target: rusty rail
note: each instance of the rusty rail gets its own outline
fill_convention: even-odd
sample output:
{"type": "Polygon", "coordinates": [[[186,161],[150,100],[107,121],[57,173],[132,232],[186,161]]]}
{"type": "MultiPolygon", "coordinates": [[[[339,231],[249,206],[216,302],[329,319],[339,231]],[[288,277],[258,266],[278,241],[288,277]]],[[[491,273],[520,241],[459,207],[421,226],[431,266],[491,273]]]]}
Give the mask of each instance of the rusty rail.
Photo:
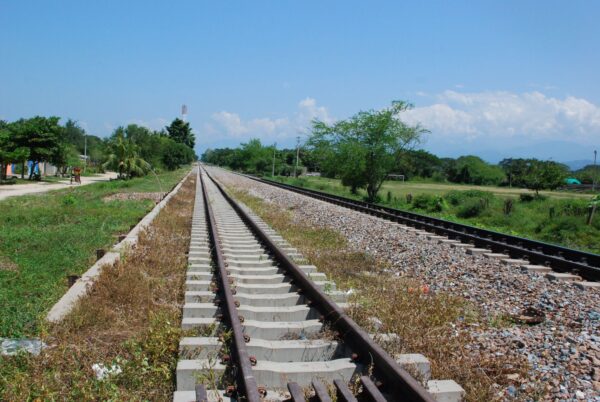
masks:
{"type": "MultiPolygon", "coordinates": [[[[238,365],[239,370],[237,371],[238,391],[248,402],[261,402],[257,384],[252,371],[252,366],[248,352],[245,343],[245,338],[228,277],[220,240],[217,230],[215,218],[209,201],[205,183],[199,169],[198,174],[202,187],[209,234],[213,247],[213,254],[216,261],[217,269],[217,276],[219,280],[219,292],[223,297],[221,304],[219,306],[233,333],[232,342],[232,352],[234,359],[233,363],[238,365]]],[[[197,387],[196,392],[198,397],[199,390],[197,387]]]]}
{"type": "MultiPolygon", "coordinates": [[[[363,387],[363,394],[368,395],[369,400],[384,401],[383,393],[391,395],[397,400],[434,402],[433,398],[420,383],[415,380],[408,372],[403,369],[362,329],[338,306],[323,292],[314,283],[300,268],[256,223],[244,209],[224,191],[220,184],[216,181],[205,171],[206,176],[212,181],[223,196],[254,234],[272,254],[279,265],[292,279],[292,283],[300,289],[304,295],[320,313],[337,331],[354,352],[355,361],[366,366],[372,365],[377,379],[377,386],[367,377],[361,378],[363,387]]],[[[346,393],[340,384],[335,384],[342,400],[353,400],[345,397],[346,393]]]]}

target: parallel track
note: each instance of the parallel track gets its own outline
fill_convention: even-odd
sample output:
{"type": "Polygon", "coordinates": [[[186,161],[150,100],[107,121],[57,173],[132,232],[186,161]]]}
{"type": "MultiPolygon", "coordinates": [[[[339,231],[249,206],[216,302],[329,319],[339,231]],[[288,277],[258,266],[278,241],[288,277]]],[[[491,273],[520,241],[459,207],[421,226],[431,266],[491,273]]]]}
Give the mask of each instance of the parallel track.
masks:
{"type": "Polygon", "coordinates": [[[331,401],[326,388],[335,388],[338,401],[433,401],[432,396],[361,329],[331,298],[344,302],[344,292],[325,292],[324,276],[314,271],[314,267],[297,262],[301,257],[272,230],[235,201],[203,170],[198,177],[198,188],[194,216],[183,324],[185,328],[206,328],[208,324],[216,324],[222,337],[208,336],[185,338],[181,341],[183,355],[190,357],[178,363],[176,401],[190,400],[190,392],[195,392],[192,400],[203,401],[215,400],[224,394],[236,400],[255,402],[262,400],[284,400],[276,395],[278,390],[287,389],[291,401],[305,401],[305,391],[312,393],[311,401],[331,401]],[[358,379],[358,392],[351,393],[348,384],[352,378],[358,379]],[[206,356],[212,349],[221,361],[207,366],[211,359],[206,356]],[[323,330],[329,328],[335,336],[323,339],[323,330]],[[221,391],[206,391],[214,385],[222,387],[221,391]],[[206,381],[215,374],[222,378],[217,381],[206,381]],[[282,335],[300,335],[292,339],[282,335]]]}
{"type": "Polygon", "coordinates": [[[248,175],[235,173],[259,182],[291,191],[337,205],[396,222],[471,244],[477,247],[486,248],[494,252],[507,254],[513,258],[523,258],[534,264],[549,266],[558,272],[568,272],[576,274],[590,281],[600,281],[600,255],[511,235],[506,234],[410,212],[382,206],[322,192],[263,179],[248,175]]]}

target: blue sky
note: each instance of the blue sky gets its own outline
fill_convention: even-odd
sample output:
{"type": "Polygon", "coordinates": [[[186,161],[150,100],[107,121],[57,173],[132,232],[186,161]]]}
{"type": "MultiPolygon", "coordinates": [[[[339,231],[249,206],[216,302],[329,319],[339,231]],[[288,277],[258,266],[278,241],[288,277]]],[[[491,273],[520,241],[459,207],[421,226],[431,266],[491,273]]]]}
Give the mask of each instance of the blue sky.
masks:
{"type": "Polygon", "coordinates": [[[157,129],[180,114],[181,104],[188,104],[190,121],[198,138],[198,154],[208,147],[233,146],[254,137],[283,146],[294,144],[296,135],[306,136],[311,118],[332,121],[345,118],[361,110],[386,107],[394,99],[409,100],[416,108],[402,117],[409,122],[420,122],[431,130],[422,147],[447,157],[474,152],[492,160],[508,155],[529,156],[559,160],[590,159],[594,148],[600,148],[600,23],[600,1],[442,1],[438,2],[276,1],[18,1],[0,0],[0,118],[9,120],[36,115],[55,115],[76,119],[93,135],[108,136],[119,124],[138,123],[157,129]]]}

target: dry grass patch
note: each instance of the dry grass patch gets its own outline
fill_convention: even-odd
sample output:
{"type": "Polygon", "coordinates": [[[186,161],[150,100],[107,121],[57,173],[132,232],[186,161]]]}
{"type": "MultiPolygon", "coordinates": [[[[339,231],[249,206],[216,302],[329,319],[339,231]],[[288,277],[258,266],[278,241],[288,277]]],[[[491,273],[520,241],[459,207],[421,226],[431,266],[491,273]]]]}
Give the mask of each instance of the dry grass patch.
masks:
{"type": "Polygon", "coordinates": [[[315,227],[294,220],[292,212],[267,203],[245,192],[229,189],[230,193],[248,206],[303,254],[312,263],[344,289],[355,289],[352,306],[347,313],[364,328],[373,333],[398,333],[399,340],[381,344],[392,356],[401,353],[421,353],[428,357],[432,366],[432,379],[455,379],[467,392],[466,400],[475,402],[502,399],[499,394],[509,382],[506,375],[515,373],[525,377],[528,367],[525,358],[516,354],[509,356],[492,356],[493,351],[480,352],[472,335],[473,328],[483,331],[489,324],[480,316],[478,307],[464,298],[445,293],[432,293],[426,284],[408,278],[391,275],[385,264],[364,253],[351,250],[346,240],[341,234],[325,228],[315,227]]]}
{"type": "Polygon", "coordinates": [[[43,329],[42,340],[50,346],[38,357],[23,354],[13,357],[0,358],[0,400],[171,400],[175,382],[175,371],[179,340],[182,335],[180,327],[185,275],[187,264],[186,252],[189,245],[191,219],[195,192],[195,175],[191,175],[177,194],[161,212],[149,229],[140,235],[138,246],[120,262],[104,269],[95,284],[73,312],[59,325],[50,325],[43,329]],[[100,364],[120,372],[98,380],[92,366],[100,364]]]}
{"type": "Polygon", "coordinates": [[[8,258],[4,256],[0,255],[0,271],[10,271],[14,272],[18,271],[18,265],[13,262],[8,258]]]}
{"type": "Polygon", "coordinates": [[[161,201],[166,194],[161,192],[128,192],[130,193],[124,192],[126,193],[119,193],[113,194],[107,197],[104,197],[103,200],[107,202],[116,200],[121,201],[134,200],[138,201],[143,200],[151,200],[157,203],[161,201]]]}

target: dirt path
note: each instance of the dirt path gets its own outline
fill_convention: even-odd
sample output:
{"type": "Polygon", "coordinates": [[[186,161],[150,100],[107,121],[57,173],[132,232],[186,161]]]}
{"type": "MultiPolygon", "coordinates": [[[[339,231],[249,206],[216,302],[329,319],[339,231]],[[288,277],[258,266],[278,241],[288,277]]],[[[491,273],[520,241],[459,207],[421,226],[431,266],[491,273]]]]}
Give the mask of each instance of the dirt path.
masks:
{"type": "MultiPolygon", "coordinates": [[[[38,193],[43,193],[48,191],[66,188],[73,186],[77,186],[77,184],[70,184],[69,179],[65,179],[64,181],[53,183],[35,182],[28,184],[5,185],[0,187],[0,200],[15,196],[19,196],[38,193]]],[[[117,174],[113,172],[105,173],[90,177],[81,177],[82,185],[85,185],[103,181],[107,181],[113,178],[116,178],[117,174]]]]}

